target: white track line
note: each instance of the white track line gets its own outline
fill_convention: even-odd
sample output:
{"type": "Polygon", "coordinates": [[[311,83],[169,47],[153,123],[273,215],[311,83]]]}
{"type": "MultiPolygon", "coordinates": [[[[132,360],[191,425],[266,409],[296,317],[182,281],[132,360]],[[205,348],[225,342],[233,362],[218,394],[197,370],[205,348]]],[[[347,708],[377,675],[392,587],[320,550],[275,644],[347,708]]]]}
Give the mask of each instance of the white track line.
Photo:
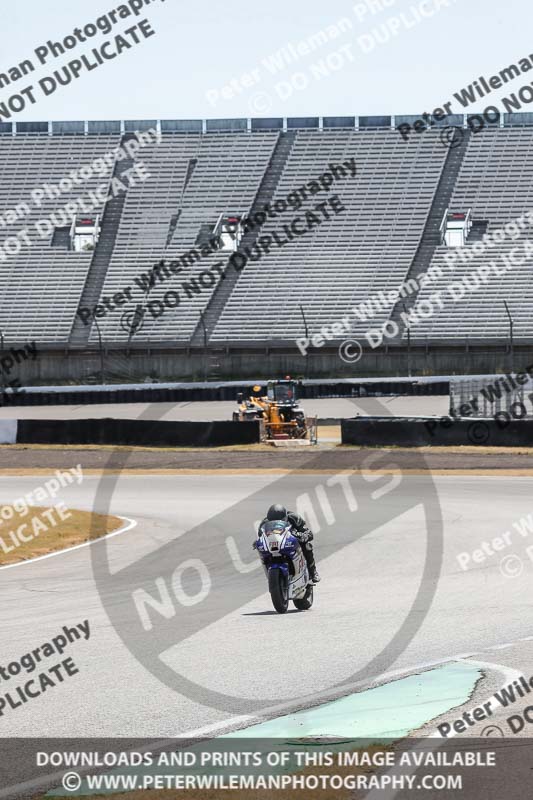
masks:
{"type": "Polygon", "coordinates": [[[339,695],[339,687],[284,702],[266,709],[264,713],[259,715],[244,715],[221,721],[201,728],[189,730],[175,735],[173,739],[199,738],[206,734],[217,733],[230,733],[286,715],[292,711],[296,713],[306,708],[310,710],[328,702],[332,702],[358,692],[365,692],[406,677],[456,662],[469,654],[461,654],[449,658],[422,662],[416,665],[389,671],[380,675],[377,680],[365,679],[343,686],[343,693],[339,695]],[[302,705],[307,701],[313,701],[309,706],[302,705]]]}
{"type": "MultiPolygon", "coordinates": [[[[470,659],[461,658],[457,661],[470,665],[477,666],[485,672],[494,671],[498,672],[504,676],[504,681],[502,687],[513,682],[523,676],[519,671],[509,667],[492,662],[481,661],[470,659]]],[[[433,733],[429,734],[430,738],[436,738],[442,741],[456,737],[456,731],[449,732],[446,737],[442,737],[437,728],[433,733]]],[[[492,711],[492,698],[495,696],[493,691],[490,696],[485,702],[490,702],[492,711]]],[[[491,650],[499,649],[492,646],[491,650]]],[[[476,703],[477,707],[483,703],[476,703]]],[[[505,645],[507,647],[512,645],[505,645]]]]}
{"type": "Polygon", "coordinates": [[[97,543],[127,532],[138,525],[137,521],[132,519],[117,515],[117,518],[126,522],[127,524],[118,530],[97,539],[94,539],[87,542],[44,555],[12,564],[0,567],[0,571],[10,569],[17,567],[21,567],[47,559],[62,555],[97,543]]]}
{"type": "MultiPolygon", "coordinates": [[[[389,671],[380,675],[376,682],[369,680],[359,681],[345,687],[346,691],[339,695],[339,688],[322,691],[307,697],[304,696],[269,708],[265,713],[258,715],[244,715],[221,721],[207,726],[177,734],[173,739],[199,738],[206,734],[225,732],[232,732],[282,716],[294,709],[297,711],[302,710],[302,705],[307,699],[314,702],[307,708],[312,709],[324,703],[345,697],[352,693],[368,691],[394,681],[448,664],[463,662],[467,664],[478,666],[486,670],[493,669],[503,674],[509,683],[521,676],[519,671],[491,662],[474,661],[472,657],[493,649],[492,647],[484,650],[467,653],[459,653],[448,658],[422,662],[408,667],[389,671]]],[[[513,646],[533,637],[526,637],[511,643],[506,643],[505,647],[513,646]]]]}
{"type": "MultiPolygon", "coordinates": [[[[476,661],[469,658],[467,653],[465,657],[459,656],[453,659],[453,663],[461,662],[478,667],[486,671],[493,670],[500,672],[507,678],[506,682],[510,682],[517,677],[520,677],[521,673],[511,668],[491,662],[476,661]]],[[[425,753],[430,753],[436,750],[443,742],[456,736],[455,730],[443,738],[436,728],[433,732],[428,734],[423,748],[425,753]]],[[[366,800],[394,800],[397,796],[396,789],[373,789],[366,796],[366,800]]],[[[407,770],[401,769],[399,764],[397,764],[384,774],[392,776],[412,776],[416,771],[417,767],[413,764],[408,766],[407,770]]],[[[420,741],[421,743],[425,740],[421,737],[420,741]]]]}
{"type": "Polygon", "coordinates": [[[499,672],[504,675],[505,681],[504,685],[518,679],[523,676],[523,673],[513,668],[492,662],[473,660],[459,659],[465,663],[478,666],[485,671],[493,670],[499,672]]]}

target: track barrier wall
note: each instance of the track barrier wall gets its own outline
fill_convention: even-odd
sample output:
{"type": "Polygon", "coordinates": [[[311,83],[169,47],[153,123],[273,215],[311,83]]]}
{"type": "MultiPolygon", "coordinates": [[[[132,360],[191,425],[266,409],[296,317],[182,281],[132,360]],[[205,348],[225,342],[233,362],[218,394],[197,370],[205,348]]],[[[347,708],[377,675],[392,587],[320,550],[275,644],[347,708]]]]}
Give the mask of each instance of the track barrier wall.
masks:
{"type": "Polygon", "coordinates": [[[393,446],[412,447],[435,446],[491,446],[502,447],[533,446],[533,420],[522,420],[500,421],[493,419],[455,419],[448,417],[401,418],[362,417],[341,420],[342,444],[365,446],[393,446]]]}
{"type": "MultiPolygon", "coordinates": [[[[134,403],[217,401],[235,401],[239,392],[247,396],[253,394],[253,385],[261,386],[261,393],[266,395],[266,381],[259,382],[206,384],[142,385],[39,387],[28,387],[16,393],[7,392],[5,403],[8,407],[28,406],[134,403]]],[[[424,382],[406,380],[374,381],[339,381],[303,383],[300,389],[301,400],[334,397],[366,397],[388,395],[449,395],[449,381],[444,379],[424,382]]]]}
{"type": "MultiPolygon", "coordinates": [[[[105,384],[151,384],[206,383],[216,384],[236,382],[248,385],[287,375],[319,383],[335,383],[340,379],[365,383],[370,378],[383,381],[404,379],[410,375],[414,382],[433,376],[472,375],[490,375],[512,371],[513,365],[508,341],[495,342],[466,342],[455,345],[433,344],[426,346],[413,345],[409,354],[407,347],[387,346],[365,351],[362,359],[356,364],[345,363],[339,356],[339,345],[310,350],[306,359],[296,347],[279,346],[275,343],[254,347],[231,346],[204,350],[198,347],[133,344],[130,350],[127,344],[104,344],[102,352],[89,346],[82,349],[66,349],[38,341],[39,358],[28,360],[18,366],[17,376],[23,386],[49,387],[60,384],[63,388],[84,385],[97,388],[102,382],[102,371],[105,384]],[[211,370],[216,362],[216,372],[211,370]]],[[[527,344],[517,340],[514,344],[514,365],[533,364],[533,340],[527,344]]],[[[9,340],[4,347],[19,347],[23,343],[9,340]]]]}
{"type": "Polygon", "coordinates": [[[16,443],[25,444],[103,445],[157,446],[168,447],[177,446],[208,447],[258,443],[260,439],[259,422],[246,422],[221,421],[205,422],[133,420],[125,419],[73,419],[71,420],[19,420],[17,424],[16,443]]]}

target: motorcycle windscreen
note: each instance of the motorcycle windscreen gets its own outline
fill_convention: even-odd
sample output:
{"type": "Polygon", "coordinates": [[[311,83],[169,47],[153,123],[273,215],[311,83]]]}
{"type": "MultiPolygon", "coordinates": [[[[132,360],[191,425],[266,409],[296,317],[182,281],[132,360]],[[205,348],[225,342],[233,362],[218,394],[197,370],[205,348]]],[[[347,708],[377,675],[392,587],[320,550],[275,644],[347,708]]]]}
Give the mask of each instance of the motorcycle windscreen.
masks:
{"type": "Polygon", "coordinates": [[[282,548],[285,537],[290,531],[290,525],[283,521],[279,520],[273,521],[266,521],[261,530],[266,540],[270,552],[279,552],[282,548]]]}

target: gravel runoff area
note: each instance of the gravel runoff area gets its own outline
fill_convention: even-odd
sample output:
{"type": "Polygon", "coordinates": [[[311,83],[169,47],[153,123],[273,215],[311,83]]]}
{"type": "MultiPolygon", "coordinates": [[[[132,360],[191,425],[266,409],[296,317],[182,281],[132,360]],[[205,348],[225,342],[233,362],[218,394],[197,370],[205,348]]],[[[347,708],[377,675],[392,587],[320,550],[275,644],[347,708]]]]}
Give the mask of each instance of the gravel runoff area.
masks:
{"type": "Polygon", "coordinates": [[[7,473],[22,470],[68,468],[81,463],[85,469],[121,471],[125,469],[146,470],[176,469],[195,470],[267,469],[324,470],[359,469],[368,464],[371,454],[390,455],[391,465],[401,469],[432,470],[533,470],[532,449],[475,447],[406,449],[400,448],[356,448],[352,447],[308,448],[291,451],[258,446],[247,449],[143,449],[83,447],[50,447],[0,446],[0,470],[7,473]]]}

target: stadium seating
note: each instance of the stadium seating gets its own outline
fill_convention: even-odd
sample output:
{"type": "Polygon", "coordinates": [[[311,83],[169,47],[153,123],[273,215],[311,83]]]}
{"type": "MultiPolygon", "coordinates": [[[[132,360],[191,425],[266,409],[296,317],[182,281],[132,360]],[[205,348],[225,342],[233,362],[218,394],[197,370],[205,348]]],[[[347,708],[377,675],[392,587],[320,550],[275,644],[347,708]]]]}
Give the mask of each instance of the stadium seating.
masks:
{"type": "MultiPolygon", "coordinates": [[[[145,147],[138,155],[150,177],[132,187],[104,220],[100,247],[83,253],[69,250],[66,230],[58,230],[39,240],[33,233],[31,247],[23,244],[19,253],[0,261],[0,331],[8,344],[34,339],[45,346],[80,347],[97,342],[99,332],[106,343],[186,344],[201,342],[200,314],[204,314],[212,347],[253,343],[291,343],[304,332],[301,305],[311,332],[330,325],[373,296],[399,286],[424,259],[444,269],[443,279],[420,290],[412,311],[452,279],[456,282],[488,261],[506,254],[518,241],[508,239],[487,253],[473,256],[468,265],[458,261],[452,276],[445,266],[446,246],[426,247],[439,209],[438,192],[454,185],[449,206],[452,211],[472,210],[474,228],[465,249],[470,253],[484,230],[490,233],[533,207],[533,164],[528,156],[533,145],[533,128],[514,123],[502,128],[489,127],[464,142],[464,155],[456,156],[457,175],[437,130],[410,137],[407,143],[393,127],[354,127],[353,117],[341,126],[320,128],[316,119],[289,120],[287,134],[276,120],[253,121],[249,131],[246,121],[169,121],[161,125],[163,142],[145,147]],[[148,295],[134,281],[162,260],[173,261],[205,242],[222,214],[246,216],[266,198],[281,200],[328,169],[354,157],[358,174],[336,182],[329,195],[338,194],[345,210],[294,241],[248,264],[237,277],[228,265],[228,253],[213,252],[163,281],[156,280],[148,295]],[[132,297],[126,308],[101,317],[89,333],[75,320],[82,298],[110,297],[130,287],[132,297]],[[155,318],[145,310],[142,326],[132,332],[122,317],[151,302],[156,309],[169,291],[179,292],[180,304],[155,318]],[[182,288],[213,268],[228,270],[224,286],[204,284],[199,294],[182,288]]],[[[7,210],[29,200],[32,189],[45,183],[53,184],[116,147],[142,123],[92,123],[36,123],[24,133],[0,129],[0,221],[7,210]]],[[[532,268],[525,263],[439,311],[410,326],[411,340],[430,342],[506,338],[509,324],[503,303],[506,299],[515,320],[515,339],[529,339],[529,311],[533,297],[532,268]]],[[[96,177],[56,199],[47,198],[24,219],[0,226],[0,253],[4,240],[96,188],[103,179],[96,177]]],[[[267,220],[259,234],[274,233],[327,197],[325,193],[307,198],[302,207],[267,220]]],[[[372,326],[397,318],[399,311],[387,306],[372,316],[372,326]]],[[[369,324],[354,320],[353,335],[361,335],[369,324]]],[[[242,246],[249,246],[255,237],[247,234],[242,246]]],[[[104,204],[96,209],[103,219],[104,204]]]]}
{"type": "MultiPolygon", "coordinates": [[[[278,134],[269,133],[216,133],[204,135],[187,134],[165,136],[162,143],[143,150],[140,155],[152,178],[128,191],[123,217],[119,228],[117,241],[103,290],[103,295],[110,295],[132,284],[134,302],[142,303],[146,296],[134,285],[134,278],[151,267],[163,258],[169,261],[176,259],[194,247],[203,227],[209,224],[213,229],[221,213],[243,214],[249,211],[271,156],[278,134]],[[180,213],[174,227],[171,219],[180,213]]],[[[214,253],[165,283],[157,283],[149,295],[150,302],[161,300],[167,291],[176,289],[183,298],[179,308],[167,310],[159,319],[146,313],[144,325],[135,338],[139,341],[190,340],[198,323],[200,311],[205,309],[213,291],[208,288],[188,298],[179,287],[221,260],[221,254],[214,253]]],[[[127,340],[129,334],[127,327],[120,325],[121,314],[104,317],[101,323],[103,335],[109,339],[127,340]]]]}
{"type": "MultiPolygon", "coordinates": [[[[356,179],[348,178],[335,184],[330,193],[339,195],[346,211],[278,251],[274,251],[259,262],[247,264],[214,332],[213,341],[292,339],[303,334],[303,324],[299,304],[303,306],[310,329],[317,330],[323,325],[330,325],[370,295],[400,284],[406,275],[417,248],[447,153],[433,133],[405,143],[396,131],[370,130],[358,133],[354,131],[300,131],[275,197],[280,198],[328,169],[330,163],[340,164],[344,159],[355,158],[358,171],[356,179]]],[[[269,220],[264,227],[264,234],[277,229],[300,213],[289,209],[280,220],[269,220]]],[[[327,195],[310,197],[302,211],[326,199],[327,195]]],[[[376,322],[388,319],[387,310],[375,316],[376,322]]]]}
{"type": "MultiPolygon", "coordinates": [[[[14,341],[34,340],[67,344],[93,254],[89,252],[73,252],[52,247],[52,234],[43,239],[32,234],[32,246],[23,245],[19,253],[0,263],[0,328],[7,344],[14,341]]],[[[31,203],[31,192],[43,183],[56,184],[73,170],[89,164],[97,157],[102,156],[118,145],[120,136],[107,135],[79,136],[24,135],[0,137],[0,216],[23,201],[29,203],[32,211],[27,217],[0,229],[0,245],[7,238],[43,219],[69,202],[95,189],[102,180],[96,177],[56,199],[44,198],[40,208],[31,203]]]]}
{"type": "MultiPolygon", "coordinates": [[[[493,276],[477,291],[467,292],[462,300],[454,301],[446,291],[447,283],[459,284],[471,273],[494,260],[503,269],[501,257],[526,239],[529,234],[524,230],[517,241],[510,238],[478,255],[473,254],[474,242],[479,238],[472,235],[464,248],[470,259],[466,264],[459,257],[452,273],[446,266],[445,255],[450,251],[444,246],[438,247],[431,264],[441,267],[444,274],[442,279],[423,288],[418,296],[418,306],[435,292],[440,291],[445,301],[442,311],[435,306],[436,314],[411,325],[411,339],[433,342],[502,339],[508,338],[509,324],[503,300],[507,300],[514,322],[514,334],[517,339],[531,339],[531,310],[533,302],[533,263],[527,263],[513,269],[501,277],[493,276]]],[[[471,208],[474,222],[485,222],[488,235],[533,207],[533,162],[530,155],[533,148],[533,129],[516,127],[499,129],[488,128],[471,138],[449,207],[453,211],[462,212],[471,208]]]]}

